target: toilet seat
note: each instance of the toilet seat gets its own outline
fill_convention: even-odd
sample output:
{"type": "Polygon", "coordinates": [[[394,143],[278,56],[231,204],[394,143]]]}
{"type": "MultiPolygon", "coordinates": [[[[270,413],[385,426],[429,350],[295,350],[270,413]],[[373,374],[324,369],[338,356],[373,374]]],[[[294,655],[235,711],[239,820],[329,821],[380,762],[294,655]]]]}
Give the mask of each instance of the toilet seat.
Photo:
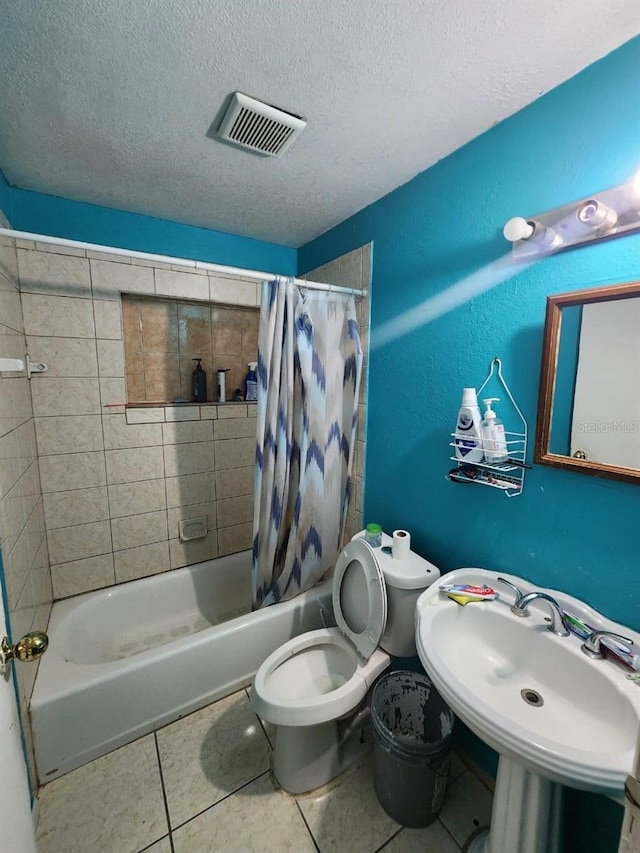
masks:
{"type": "Polygon", "coordinates": [[[390,664],[390,656],[377,646],[386,626],[387,611],[386,592],[382,572],[372,548],[361,538],[348,543],[336,563],[332,591],[334,613],[338,627],[307,632],[288,641],[271,654],[258,669],[252,691],[252,704],[260,716],[274,724],[291,726],[315,725],[338,719],[353,710],[364,697],[375,679],[390,664]]]}
{"type": "Polygon", "coordinates": [[[386,626],[387,616],[387,599],[384,578],[373,549],[362,539],[354,539],[342,550],[335,567],[332,594],[333,609],[337,625],[352,643],[362,657],[367,660],[378,646],[386,626]]]}

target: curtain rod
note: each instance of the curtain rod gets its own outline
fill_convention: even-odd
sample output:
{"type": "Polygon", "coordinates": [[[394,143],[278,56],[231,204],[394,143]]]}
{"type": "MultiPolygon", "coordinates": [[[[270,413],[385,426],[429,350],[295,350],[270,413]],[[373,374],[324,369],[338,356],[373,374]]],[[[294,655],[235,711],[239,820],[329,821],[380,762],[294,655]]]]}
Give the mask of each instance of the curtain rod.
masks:
{"type": "MultiPolygon", "coordinates": [[[[279,274],[223,265],[125,249],[39,234],[4,228],[0,228],[0,235],[15,239],[21,239],[70,247],[111,254],[131,257],[164,263],[172,264],[227,274],[231,274],[262,281],[269,280],[288,281],[290,277],[279,274]]],[[[367,295],[367,290],[352,288],[293,278],[294,283],[301,287],[315,290],[354,295],[363,297],[367,295]]]]}

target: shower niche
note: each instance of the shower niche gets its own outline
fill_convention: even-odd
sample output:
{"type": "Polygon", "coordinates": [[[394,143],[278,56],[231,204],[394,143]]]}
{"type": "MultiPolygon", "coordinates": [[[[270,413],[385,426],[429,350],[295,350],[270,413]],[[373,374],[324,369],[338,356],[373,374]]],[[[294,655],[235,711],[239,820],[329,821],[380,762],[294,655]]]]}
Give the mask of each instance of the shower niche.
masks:
{"type": "Polygon", "coordinates": [[[183,301],[154,297],[122,295],[123,338],[125,358],[127,405],[185,403],[193,401],[192,374],[198,358],[207,377],[207,402],[217,403],[216,371],[226,369],[227,402],[235,396],[244,399],[244,380],[249,362],[257,361],[259,317],[258,308],[183,301]]]}

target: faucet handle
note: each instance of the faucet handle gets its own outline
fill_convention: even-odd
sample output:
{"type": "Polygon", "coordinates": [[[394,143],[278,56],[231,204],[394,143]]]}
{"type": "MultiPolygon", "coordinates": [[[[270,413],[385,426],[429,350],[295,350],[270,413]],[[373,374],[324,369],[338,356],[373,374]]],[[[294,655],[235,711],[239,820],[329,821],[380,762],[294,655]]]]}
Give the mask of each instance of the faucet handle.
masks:
{"type": "Polygon", "coordinates": [[[595,659],[600,659],[604,657],[601,647],[601,641],[605,638],[609,638],[629,646],[633,646],[633,640],[625,637],[613,632],[607,631],[593,631],[581,646],[581,650],[588,656],[595,659]]]}
{"type": "MultiPolygon", "coordinates": [[[[514,592],[516,596],[515,600],[514,605],[517,605],[524,596],[522,590],[510,581],[502,577],[497,577],[497,581],[506,585],[510,587],[514,592]]],[[[528,611],[525,615],[529,615],[528,611]]]]}

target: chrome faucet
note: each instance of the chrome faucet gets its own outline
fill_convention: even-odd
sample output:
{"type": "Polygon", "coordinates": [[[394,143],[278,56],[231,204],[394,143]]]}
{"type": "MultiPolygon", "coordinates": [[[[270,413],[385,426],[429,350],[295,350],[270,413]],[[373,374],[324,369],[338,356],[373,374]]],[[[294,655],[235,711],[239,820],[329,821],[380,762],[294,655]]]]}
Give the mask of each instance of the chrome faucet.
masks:
{"type": "MultiPolygon", "coordinates": [[[[502,577],[497,577],[497,581],[506,585],[510,587],[514,592],[516,597],[513,606],[517,606],[524,596],[523,591],[517,586],[510,581],[502,577]]],[[[526,612],[518,615],[525,616],[529,616],[531,612],[528,611],[526,612]]]]}
{"type": "Polygon", "coordinates": [[[588,656],[595,659],[602,659],[604,655],[601,648],[601,641],[605,638],[610,638],[618,642],[629,646],[633,646],[633,641],[616,633],[607,631],[593,631],[581,646],[581,650],[588,656]]]}
{"type": "Polygon", "coordinates": [[[547,629],[559,637],[567,637],[571,634],[566,623],[560,606],[554,598],[543,592],[531,592],[521,597],[511,608],[511,612],[520,617],[530,616],[528,605],[533,601],[539,599],[548,605],[551,613],[551,622],[547,629]]]}

